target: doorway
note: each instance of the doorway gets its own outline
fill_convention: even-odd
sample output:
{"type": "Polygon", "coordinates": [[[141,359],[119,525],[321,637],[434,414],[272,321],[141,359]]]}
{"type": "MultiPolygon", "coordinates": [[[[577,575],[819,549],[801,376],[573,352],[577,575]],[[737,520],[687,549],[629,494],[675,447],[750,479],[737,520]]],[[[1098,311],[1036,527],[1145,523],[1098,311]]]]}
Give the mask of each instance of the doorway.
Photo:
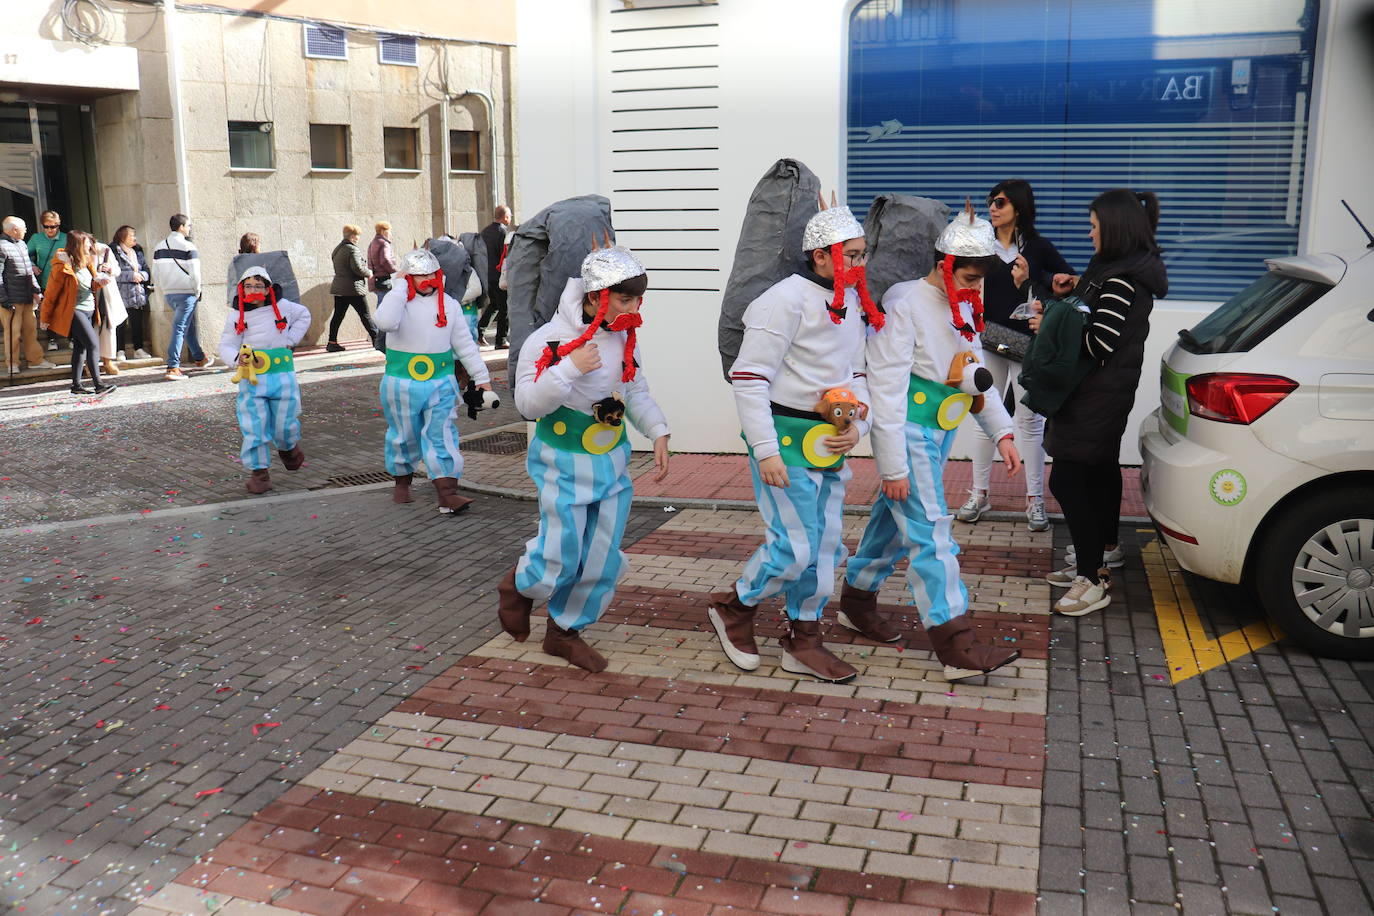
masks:
{"type": "Polygon", "coordinates": [[[63,229],[79,228],[104,235],[103,216],[99,201],[98,181],[93,152],[93,123],[88,105],[19,102],[0,104],[0,216],[14,215],[24,219],[31,232],[36,229],[38,215],[45,210],[55,210],[61,215],[63,229]]]}

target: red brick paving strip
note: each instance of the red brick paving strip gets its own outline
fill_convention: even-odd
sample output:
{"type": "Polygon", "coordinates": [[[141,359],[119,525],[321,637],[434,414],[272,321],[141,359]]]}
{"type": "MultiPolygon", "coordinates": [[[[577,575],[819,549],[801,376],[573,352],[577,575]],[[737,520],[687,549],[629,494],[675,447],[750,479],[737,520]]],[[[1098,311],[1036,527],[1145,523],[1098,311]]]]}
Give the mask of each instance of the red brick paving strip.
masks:
{"type": "Polygon", "coordinates": [[[811,765],[1038,789],[1043,785],[1045,716],[848,697],[827,696],[605,673],[594,675],[570,667],[544,666],[503,659],[471,657],[437,677],[397,706],[397,711],[559,733],[811,765]]]}
{"type": "Polygon", "coordinates": [[[198,864],[181,874],[176,883],[322,916],[385,914],[396,916],[493,916],[505,914],[564,916],[587,911],[647,915],[660,911],[683,916],[778,914],[873,916],[965,913],[980,916],[1034,916],[1033,894],[924,882],[838,870],[768,862],[599,837],[558,829],[297,787],[259,813],[198,864]]]}

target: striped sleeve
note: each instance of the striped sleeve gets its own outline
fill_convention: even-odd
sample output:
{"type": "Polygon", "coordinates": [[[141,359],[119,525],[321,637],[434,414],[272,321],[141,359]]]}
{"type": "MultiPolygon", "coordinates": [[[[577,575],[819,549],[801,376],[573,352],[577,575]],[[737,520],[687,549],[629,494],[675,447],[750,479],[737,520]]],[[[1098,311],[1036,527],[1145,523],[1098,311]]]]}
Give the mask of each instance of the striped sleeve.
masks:
{"type": "Polygon", "coordinates": [[[1135,291],[1133,285],[1125,279],[1113,278],[1105,283],[1092,311],[1091,318],[1084,330],[1084,346],[1087,353],[1096,360],[1102,361],[1108,359],[1115,351],[1123,333],[1129,311],[1133,303],[1135,291]]]}

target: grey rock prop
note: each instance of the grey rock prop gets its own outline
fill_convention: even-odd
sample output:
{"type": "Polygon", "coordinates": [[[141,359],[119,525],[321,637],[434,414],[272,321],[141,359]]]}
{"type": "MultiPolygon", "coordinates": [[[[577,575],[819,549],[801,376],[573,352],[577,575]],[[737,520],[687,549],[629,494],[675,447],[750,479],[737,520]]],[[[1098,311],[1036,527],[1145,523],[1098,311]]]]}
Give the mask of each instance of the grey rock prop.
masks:
{"type": "Polygon", "coordinates": [[[231,259],[228,270],[227,293],[227,301],[232,303],[237,292],[238,280],[249,267],[262,267],[266,269],[275,284],[281,288],[281,298],[300,303],[300,291],[288,253],[282,249],[268,252],[238,254],[231,259]]]}
{"type": "Polygon", "coordinates": [[[461,302],[466,292],[469,276],[473,268],[469,255],[465,247],[459,243],[447,238],[431,238],[424,245],[437,259],[443,272],[445,293],[454,301],[461,302]]]}
{"type": "Polygon", "coordinates": [[[866,281],[871,297],[878,303],[889,287],[896,283],[926,277],[934,265],[934,247],[937,238],[949,223],[951,211],[945,204],[933,199],[902,194],[886,194],[874,199],[864,223],[869,255],[866,264],[866,281]]]}

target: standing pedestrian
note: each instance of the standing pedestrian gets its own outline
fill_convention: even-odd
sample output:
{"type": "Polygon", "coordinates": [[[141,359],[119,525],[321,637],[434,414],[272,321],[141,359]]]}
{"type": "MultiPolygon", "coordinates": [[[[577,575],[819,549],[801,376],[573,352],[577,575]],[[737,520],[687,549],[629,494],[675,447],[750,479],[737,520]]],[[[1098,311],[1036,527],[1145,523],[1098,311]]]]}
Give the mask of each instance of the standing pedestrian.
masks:
{"type": "Polygon", "coordinates": [[[75,229],[68,236],[66,248],[53,256],[41,311],[41,328],[52,330],[72,340],[71,389],[72,394],[106,393],[116,386],[102,381],[99,363],[98,314],[96,310],[95,291],[111,279],[97,270],[94,261],[94,241],[93,236],[75,229]],[[85,388],[80,381],[88,360],[94,388],[85,388]]]}
{"type": "MultiPolygon", "coordinates": [[[[36,233],[29,238],[28,249],[34,272],[38,279],[40,289],[46,289],[55,256],[66,247],[67,235],[60,228],[60,214],[52,210],[45,210],[40,214],[39,221],[41,234],[36,233]]],[[[59,350],[59,342],[64,339],[52,331],[48,333],[47,351],[59,350]]],[[[41,368],[52,368],[51,364],[41,368]]]]}
{"type": "Polygon", "coordinates": [[[496,335],[494,341],[495,348],[500,349],[507,345],[508,327],[508,299],[506,290],[500,286],[500,276],[511,230],[513,215],[509,207],[502,205],[495,209],[492,222],[478,233],[487,250],[487,304],[478,321],[478,343],[485,343],[485,330],[492,317],[496,317],[496,335]]]}
{"type": "Polygon", "coordinates": [[[364,260],[357,244],[361,233],[358,227],[350,224],[343,227],[343,237],[331,254],[334,273],[330,291],[334,299],[334,308],[330,323],[326,351],[339,352],[345,349],[337,340],[339,329],[350,306],[356,312],[366,332],[375,345],[377,332],[365,299],[368,278],[373,275],[364,260]]]}
{"type": "Polygon", "coordinates": [[[133,226],[123,225],[115,233],[110,246],[114,253],[119,272],[117,278],[119,292],[128,313],[128,321],[117,330],[117,349],[123,352],[127,359],[150,359],[151,355],[146,348],[149,342],[147,320],[149,296],[152,289],[151,274],[142,248],[137,243],[137,235],[133,226]]]}
{"type": "Polygon", "coordinates": [[[181,369],[181,352],[184,343],[195,367],[204,368],[213,365],[213,356],[204,351],[199,343],[196,310],[202,294],[201,264],[197,247],[189,237],[191,226],[189,217],[180,212],[169,218],[170,234],[153,250],[155,280],[173,314],[171,333],[166,360],[166,380],[178,381],[187,378],[181,369]]]}
{"type": "Polygon", "coordinates": [[[367,257],[367,265],[372,274],[368,282],[368,288],[375,293],[378,307],[385,296],[392,288],[392,277],[397,270],[394,249],[391,239],[391,224],[386,221],[377,221],[374,226],[375,235],[368,248],[367,257]]]}
{"type": "Polygon", "coordinates": [[[109,376],[117,376],[121,372],[116,364],[118,331],[127,321],[128,313],[121,297],[117,280],[120,272],[117,260],[111,247],[97,240],[94,244],[93,260],[97,272],[106,280],[96,290],[96,305],[99,318],[99,358],[102,372],[109,376]]]}
{"type": "Polygon", "coordinates": [[[261,243],[260,238],[255,232],[248,232],[240,236],[238,254],[256,254],[261,252],[261,243]]]}
{"type": "Polygon", "coordinates": [[[4,370],[12,375],[21,371],[21,356],[30,368],[55,368],[53,364],[45,360],[43,350],[38,342],[34,307],[42,292],[24,238],[27,226],[21,218],[9,215],[3,219],[3,233],[0,237],[0,323],[3,327],[5,346],[4,370]]]}

